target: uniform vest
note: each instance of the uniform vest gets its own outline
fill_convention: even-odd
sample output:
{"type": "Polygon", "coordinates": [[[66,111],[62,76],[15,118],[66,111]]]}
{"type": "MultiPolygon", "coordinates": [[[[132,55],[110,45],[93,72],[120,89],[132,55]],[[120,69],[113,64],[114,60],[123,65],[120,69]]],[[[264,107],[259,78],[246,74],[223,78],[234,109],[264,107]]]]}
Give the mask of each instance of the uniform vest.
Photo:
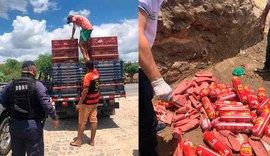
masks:
{"type": "Polygon", "coordinates": [[[25,120],[32,119],[40,119],[45,118],[45,114],[41,105],[38,99],[37,99],[35,87],[36,83],[35,79],[31,77],[21,77],[23,78],[16,79],[11,82],[11,85],[9,90],[10,104],[10,114],[12,118],[17,119],[21,119],[25,120]]]}
{"type": "Polygon", "coordinates": [[[93,74],[91,76],[91,80],[88,91],[87,95],[83,103],[86,104],[87,104],[91,105],[96,104],[99,102],[99,91],[98,93],[99,87],[99,74],[96,70],[92,72],[89,74],[93,74]]]}

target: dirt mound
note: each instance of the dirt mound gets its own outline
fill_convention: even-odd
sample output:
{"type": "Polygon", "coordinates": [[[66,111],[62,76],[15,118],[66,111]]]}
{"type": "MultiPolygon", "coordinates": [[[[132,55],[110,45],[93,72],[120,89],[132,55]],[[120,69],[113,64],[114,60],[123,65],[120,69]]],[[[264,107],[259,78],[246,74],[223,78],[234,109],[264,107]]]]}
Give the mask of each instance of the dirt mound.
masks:
{"type": "Polygon", "coordinates": [[[225,59],[234,57],[243,49],[245,49],[261,41],[262,37],[258,29],[259,19],[264,4],[250,0],[195,0],[191,1],[187,0],[172,0],[168,1],[165,1],[161,9],[159,20],[157,38],[153,48],[153,53],[162,74],[169,84],[193,74],[197,71],[208,67],[225,59]]]}

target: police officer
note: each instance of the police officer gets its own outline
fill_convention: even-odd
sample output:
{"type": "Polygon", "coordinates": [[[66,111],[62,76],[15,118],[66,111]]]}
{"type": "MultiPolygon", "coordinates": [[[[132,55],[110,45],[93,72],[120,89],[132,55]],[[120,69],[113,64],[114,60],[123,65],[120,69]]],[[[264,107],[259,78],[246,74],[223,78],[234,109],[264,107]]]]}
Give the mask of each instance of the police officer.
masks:
{"type": "Polygon", "coordinates": [[[22,74],[21,78],[14,80],[7,84],[2,93],[0,97],[0,101],[9,111],[11,118],[10,132],[11,136],[11,142],[12,156],[24,156],[26,152],[28,156],[44,156],[43,128],[44,120],[47,114],[53,119],[54,127],[57,128],[59,123],[58,121],[58,117],[55,110],[51,104],[47,91],[43,84],[35,79],[36,74],[37,72],[35,64],[33,61],[25,61],[22,65],[22,74]]]}

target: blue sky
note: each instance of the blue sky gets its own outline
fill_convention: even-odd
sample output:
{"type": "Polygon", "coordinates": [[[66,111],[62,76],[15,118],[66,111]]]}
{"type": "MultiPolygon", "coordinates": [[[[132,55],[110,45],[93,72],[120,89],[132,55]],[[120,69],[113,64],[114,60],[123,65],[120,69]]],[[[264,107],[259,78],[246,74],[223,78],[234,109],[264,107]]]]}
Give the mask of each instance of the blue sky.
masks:
{"type": "Polygon", "coordinates": [[[63,19],[69,12],[71,10],[80,10],[87,9],[91,12],[88,18],[93,25],[100,25],[106,23],[115,23],[119,22],[124,19],[132,19],[137,18],[138,14],[137,11],[138,7],[137,0],[79,0],[57,0],[52,2],[57,2],[56,10],[52,10],[41,13],[33,13],[33,5],[27,5],[27,14],[17,10],[9,10],[8,13],[9,19],[0,18],[0,22],[1,26],[0,33],[1,34],[12,31],[12,25],[13,19],[15,19],[18,15],[31,17],[33,19],[37,19],[39,20],[46,19],[49,31],[51,30],[62,26],[65,21],[63,19]]]}
{"type": "MultiPolygon", "coordinates": [[[[0,0],[0,63],[9,58],[14,58],[21,61],[27,58],[35,59],[40,54],[51,54],[50,43],[51,39],[63,39],[70,38],[71,34],[71,25],[66,24],[65,18],[69,13],[85,15],[90,21],[94,27],[93,36],[112,36],[110,35],[118,36],[119,48],[120,57],[129,61],[136,61],[138,57],[137,55],[138,51],[137,41],[138,35],[137,31],[138,1],[136,0],[58,0],[0,0]]],[[[77,30],[75,36],[75,37],[79,35],[77,30]]]]}

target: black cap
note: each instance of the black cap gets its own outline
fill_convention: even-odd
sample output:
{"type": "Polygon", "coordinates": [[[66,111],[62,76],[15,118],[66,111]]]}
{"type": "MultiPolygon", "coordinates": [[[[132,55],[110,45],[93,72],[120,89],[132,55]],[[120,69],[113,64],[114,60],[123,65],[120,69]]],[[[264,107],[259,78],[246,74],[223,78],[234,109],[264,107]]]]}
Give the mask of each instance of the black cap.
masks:
{"type": "Polygon", "coordinates": [[[91,71],[94,67],[94,65],[93,61],[89,60],[85,61],[85,64],[86,68],[90,69],[91,71]]]}
{"type": "Polygon", "coordinates": [[[67,20],[67,24],[71,23],[72,22],[68,20],[74,16],[72,15],[68,15],[67,20]]]}
{"type": "Polygon", "coordinates": [[[24,61],[22,65],[22,68],[28,67],[34,65],[35,67],[35,63],[32,61],[24,61]]]}

